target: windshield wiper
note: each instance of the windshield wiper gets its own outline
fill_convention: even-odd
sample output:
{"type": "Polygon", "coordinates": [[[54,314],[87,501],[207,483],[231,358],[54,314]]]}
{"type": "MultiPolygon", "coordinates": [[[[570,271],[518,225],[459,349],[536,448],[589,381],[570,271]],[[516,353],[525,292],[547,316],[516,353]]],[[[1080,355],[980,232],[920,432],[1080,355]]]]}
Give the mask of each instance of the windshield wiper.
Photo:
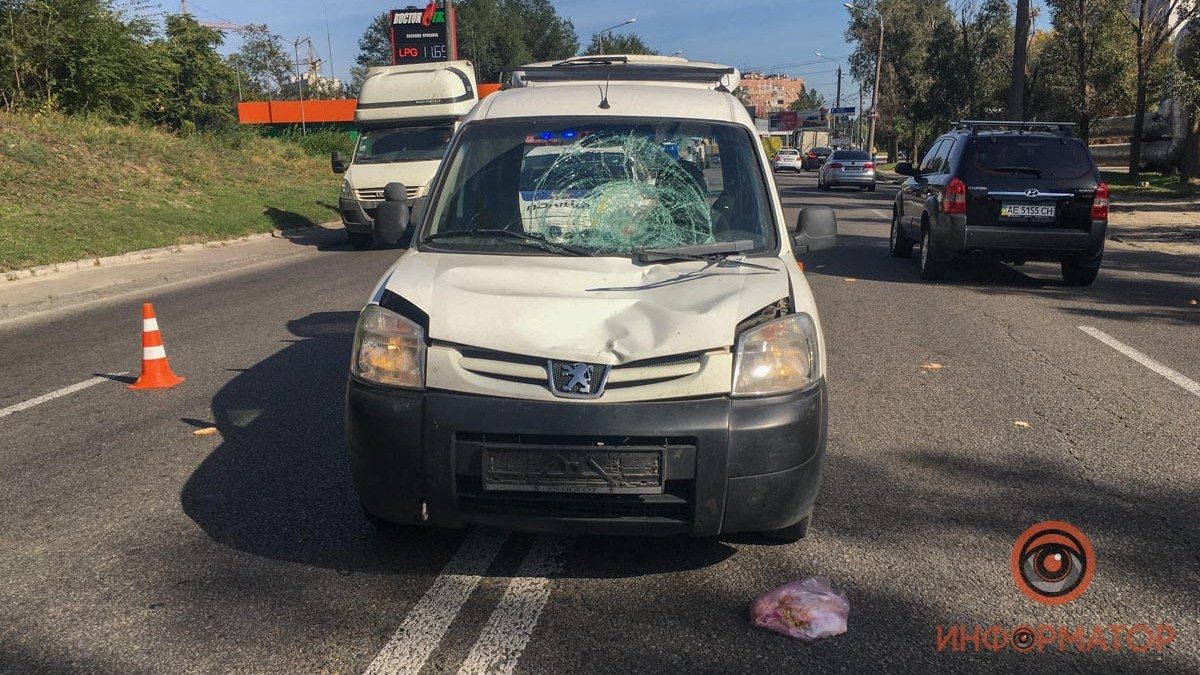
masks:
{"type": "Polygon", "coordinates": [[[452,231],[433,233],[423,238],[420,243],[424,243],[446,239],[478,235],[486,237],[506,237],[549,252],[579,256],[587,256],[591,255],[588,251],[570,246],[553,243],[542,238],[526,234],[503,229],[478,229],[474,230],[452,231]]]}
{"type": "Polygon", "coordinates": [[[1028,167],[996,167],[991,169],[993,172],[1016,173],[1024,173],[1034,175],[1040,178],[1042,174],[1042,170],[1028,167]]]}
{"type": "Polygon", "coordinates": [[[745,261],[730,259],[731,256],[751,250],[755,248],[755,243],[750,240],[731,241],[664,249],[652,249],[640,251],[633,254],[634,261],[641,264],[659,261],[682,260],[712,262],[726,262],[741,266],[772,271],[776,271],[775,268],[745,261]]]}

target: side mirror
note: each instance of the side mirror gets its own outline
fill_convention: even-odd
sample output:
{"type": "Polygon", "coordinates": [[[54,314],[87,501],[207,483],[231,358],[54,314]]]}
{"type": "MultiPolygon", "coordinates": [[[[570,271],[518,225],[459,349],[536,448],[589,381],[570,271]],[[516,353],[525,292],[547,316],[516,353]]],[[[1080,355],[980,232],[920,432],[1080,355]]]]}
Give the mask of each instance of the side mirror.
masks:
{"type": "Polygon", "coordinates": [[[825,206],[811,206],[801,210],[798,218],[796,231],[793,235],[794,253],[808,253],[833,247],[837,241],[837,225],[836,216],[832,208],[825,206]]]}
{"type": "Polygon", "coordinates": [[[895,173],[906,176],[914,176],[918,175],[911,162],[904,161],[906,162],[899,162],[894,169],[895,173]]]}
{"type": "Polygon", "coordinates": [[[407,189],[403,183],[391,182],[384,188],[384,201],[377,206],[374,219],[374,232],[376,242],[386,246],[395,246],[401,241],[410,225],[411,215],[408,204],[407,189]]]}
{"type": "Polygon", "coordinates": [[[331,167],[334,174],[344,174],[348,167],[346,162],[339,151],[333,151],[331,155],[331,167]]]}

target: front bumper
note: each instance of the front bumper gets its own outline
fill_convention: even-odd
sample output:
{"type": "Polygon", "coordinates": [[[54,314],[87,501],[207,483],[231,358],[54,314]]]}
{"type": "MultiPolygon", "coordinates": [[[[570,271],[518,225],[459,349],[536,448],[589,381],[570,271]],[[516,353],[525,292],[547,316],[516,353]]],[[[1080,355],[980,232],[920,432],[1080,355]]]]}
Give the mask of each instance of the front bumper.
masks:
{"type": "Polygon", "coordinates": [[[827,401],[824,381],[801,392],[758,399],[710,398],[614,404],[539,402],[436,392],[411,392],[378,387],[351,379],[347,394],[347,442],[354,482],[365,509],[388,521],[452,528],[480,524],[534,531],[661,535],[680,533],[704,535],[785,528],[812,514],[826,447],[827,401]],[[516,444],[550,452],[563,445],[595,445],[602,442],[607,450],[619,449],[623,441],[642,446],[653,442],[666,447],[663,460],[664,494],[657,495],[574,494],[484,491],[481,452],[490,443],[516,444]]]}
{"type": "Polygon", "coordinates": [[[344,227],[351,232],[367,234],[373,234],[374,228],[374,211],[380,202],[374,201],[361,201],[343,197],[339,197],[339,209],[344,227]]]}

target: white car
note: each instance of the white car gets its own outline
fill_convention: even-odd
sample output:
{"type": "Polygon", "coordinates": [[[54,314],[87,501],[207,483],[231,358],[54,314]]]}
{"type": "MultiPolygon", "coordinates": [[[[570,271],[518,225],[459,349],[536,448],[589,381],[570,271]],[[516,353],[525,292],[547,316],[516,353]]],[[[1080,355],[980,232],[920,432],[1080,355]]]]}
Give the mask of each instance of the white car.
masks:
{"type": "Polygon", "coordinates": [[[803,157],[799,150],[793,149],[785,148],[778,151],[772,163],[772,167],[774,171],[789,170],[797,172],[803,171],[803,157]]]}
{"type": "Polygon", "coordinates": [[[403,185],[391,184],[376,216],[389,228],[410,227],[412,243],[375,287],[356,327],[347,395],[346,430],[353,479],[365,513],[372,522],[456,528],[476,524],[539,531],[714,535],[748,530],[791,541],[807,533],[825,454],[827,409],[824,347],[816,305],[794,253],[825,248],[836,241],[836,223],[828,207],[805,208],[792,235],[752,120],[730,92],[740,79],[735,69],[669,57],[604,56],[525,66],[518,86],[487,97],[462,121],[434,183],[421,222],[410,223],[403,185]],[[721,158],[707,168],[679,147],[691,144],[721,158]]]}

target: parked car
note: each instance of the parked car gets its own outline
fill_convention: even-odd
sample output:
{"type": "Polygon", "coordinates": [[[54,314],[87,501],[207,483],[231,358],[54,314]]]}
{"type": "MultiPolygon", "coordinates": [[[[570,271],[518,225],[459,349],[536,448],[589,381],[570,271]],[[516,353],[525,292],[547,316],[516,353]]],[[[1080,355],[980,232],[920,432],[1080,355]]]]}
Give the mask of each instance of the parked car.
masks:
{"type": "Polygon", "coordinates": [[[817,180],[819,189],[825,189],[848,186],[857,187],[861,190],[876,191],[876,177],[875,164],[866,151],[844,149],[832,151],[827,161],[819,170],[817,180]]]}
{"type": "Polygon", "coordinates": [[[475,524],[535,531],[572,531],[656,535],[755,532],[790,541],[807,533],[825,455],[827,416],[824,346],[815,300],[794,255],[834,244],[837,220],[829,207],[807,207],[789,228],[753,121],[730,93],[740,77],[733,68],[660,56],[591,56],[525,66],[521,86],[498,92],[468,115],[452,141],[420,222],[410,223],[403,184],[390,184],[376,215],[388,231],[406,227],[407,248],[374,289],[356,327],[346,401],[346,434],[352,474],[364,511],[372,522],[455,528],[475,524]],[[707,170],[665,149],[685,138],[700,139],[722,160],[707,170]]]}
{"type": "Polygon", "coordinates": [[[808,171],[818,170],[825,162],[834,149],[824,146],[819,146],[811,148],[806,154],[805,152],[802,166],[803,170],[808,171]]]}
{"type": "Polygon", "coordinates": [[[1073,124],[1029,123],[964,122],[934,142],[918,168],[905,161],[897,165],[896,172],[907,177],[894,200],[890,249],[896,257],[910,257],[915,244],[921,244],[920,273],[924,279],[938,279],[950,261],[966,257],[991,257],[1002,261],[1021,263],[1032,260],[1060,262],[1064,281],[1072,286],[1092,284],[1101,266],[1109,211],[1109,190],[1085,144],[1072,134],[1073,124]]]}
{"type": "Polygon", "coordinates": [[[789,170],[797,172],[801,171],[803,167],[803,161],[800,151],[795,149],[785,148],[778,151],[772,163],[773,171],[789,170]]]}

